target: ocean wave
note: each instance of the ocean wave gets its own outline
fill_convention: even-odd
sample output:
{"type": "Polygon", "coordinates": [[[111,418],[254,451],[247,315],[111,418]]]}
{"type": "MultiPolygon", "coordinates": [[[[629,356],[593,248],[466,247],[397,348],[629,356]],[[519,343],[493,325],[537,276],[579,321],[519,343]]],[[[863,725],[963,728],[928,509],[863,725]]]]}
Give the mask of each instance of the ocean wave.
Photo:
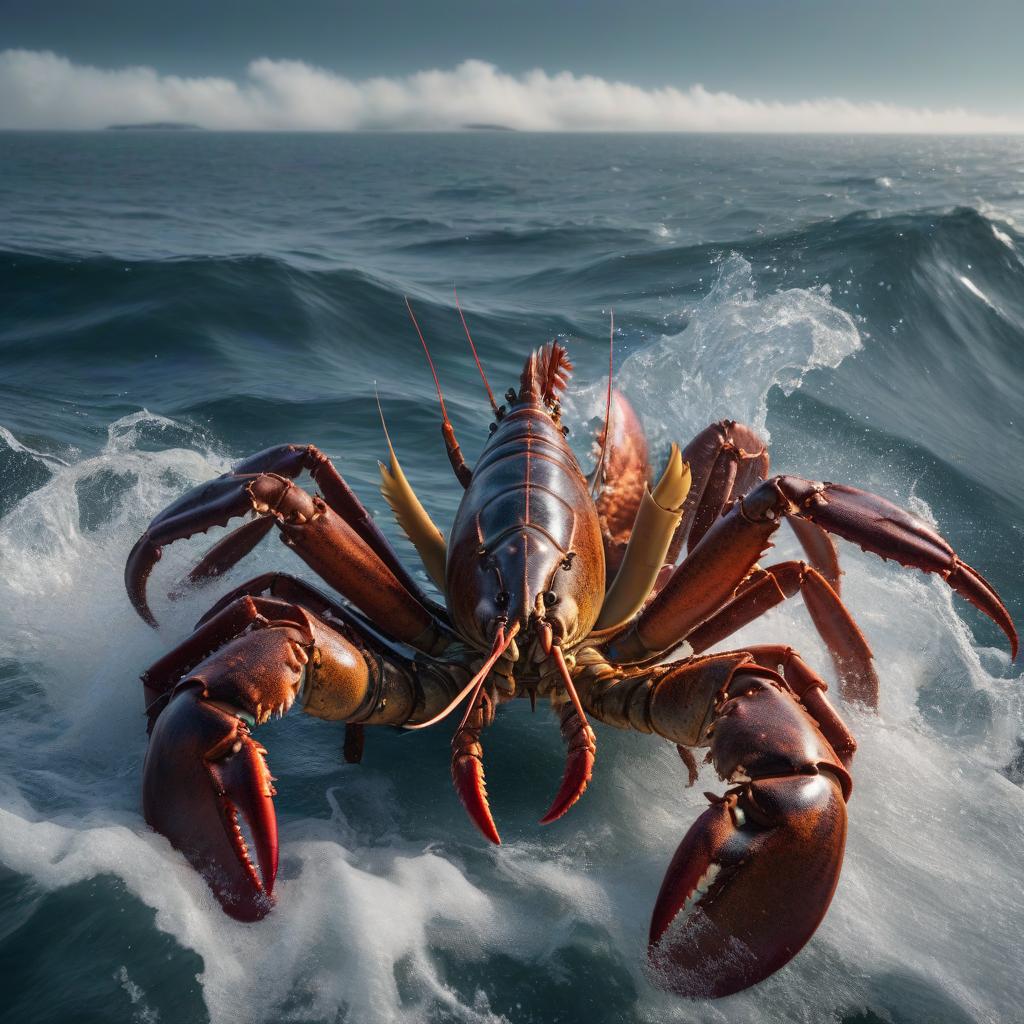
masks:
{"type": "Polygon", "coordinates": [[[488,227],[440,237],[434,236],[404,246],[403,251],[423,254],[433,252],[449,257],[453,253],[474,254],[476,258],[505,257],[519,262],[528,257],[551,255],[578,247],[617,251],[624,247],[632,248],[650,241],[651,229],[627,229],[620,225],[565,222],[557,225],[507,227],[496,229],[488,227]]]}
{"type": "MultiPolygon", "coordinates": [[[[834,905],[813,942],[787,970],[727,1004],[680,1003],[651,987],[642,962],[649,908],[673,848],[704,802],[697,791],[687,790],[675,751],[644,736],[602,732],[595,782],[569,819],[540,836],[533,821],[559,776],[562,752],[552,717],[508,708],[488,735],[489,784],[507,843],[487,850],[473,839],[447,781],[447,735],[370,735],[363,766],[340,764],[337,729],[297,715],[261,730],[278,782],[283,858],[277,911],[256,927],[224,917],[203,882],[138,813],[139,773],[145,742],[137,675],[213,601],[202,591],[174,603],[159,598],[214,536],[169,547],[152,581],[164,630],[155,635],[134,617],[120,584],[124,557],[149,516],[190,485],[224,470],[230,459],[189,422],[141,411],[113,422],[98,454],[48,468],[50,479],[19,500],[0,522],[0,651],[8,691],[17,692],[0,737],[0,863],[52,894],[99,877],[116,877],[131,895],[128,916],[150,907],[155,927],[175,940],[167,971],[184,983],[197,971],[182,950],[199,954],[202,1001],[213,1023],[294,1018],[404,1021],[541,1022],[557,1007],[605,1019],[729,1021],[855,1019],[863,1007],[897,1018],[912,1004],[916,1020],[1008,1020],[1024,998],[1013,948],[1004,938],[1024,928],[1024,899],[1010,880],[1024,870],[1016,823],[1024,809],[1024,792],[997,772],[1011,762],[1024,718],[1019,683],[1004,653],[975,644],[947,587],[844,547],[844,593],[875,648],[883,686],[879,717],[844,708],[860,742],[846,866],[834,905]],[[937,715],[934,707],[959,708],[956,722],[937,715]],[[494,971],[520,983],[493,986],[494,971]]],[[[682,439],[728,408],[763,427],[772,387],[796,387],[809,372],[835,376],[862,350],[858,327],[821,286],[762,290],[750,261],[738,255],[722,260],[709,293],[685,311],[686,326],[640,348],[620,367],[620,381],[662,436],[682,439]]],[[[820,642],[798,601],[743,630],[729,644],[788,641],[828,674],[820,642]]],[[[145,994],[137,1000],[113,967],[120,998],[162,1013],[170,1005],[133,959],[117,961],[145,994]]],[[[215,587],[218,592],[265,568],[297,566],[280,544],[268,543],[215,587]]],[[[458,492],[428,480],[422,493],[442,523],[452,515],[458,492]]],[[[846,471],[859,481],[870,467],[853,456],[846,471]]]]}
{"type": "MultiPolygon", "coordinates": [[[[387,233],[400,230],[429,235],[403,244],[398,250],[459,260],[460,254],[550,257],[550,263],[508,283],[508,290],[537,288],[538,295],[581,284],[589,289],[600,282],[606,302],[634,294],[634,289],[661,283],[671,271],[684,273],[735,250],[757,266],[766,260],[791,270],[813,253],[815,277],[826,277],[845,262],[865,254],[890,256],[894,265],[928,258],[929,253],[957,253],[967,262],[1019,274],[1022,270],[1013,248],[1021,241],[1012,217],[984,204],[979,210],[970,207],[885,214],[865,210],[834,219],[810,222],[791,231],[730,236],[695,244],[683,241],[649,248],[652,233],[661,240],[679,232],[660,221],[630,229],[610,222],[572,222],[516,227],[472,226],[453,235],[448,226],[435,221],[405,222],[400,218],[370,218],[362,227],[387,233]],[[566,252],[576,252],[575,258],[565,261],[566,252]]],[[[66,305],[74,307],[78,294],[120,294],[122,285],[142,279],[156,296],[185,292],[201,297],[205,290],[247,289],[249,297],[258,298],[269,289],[266,304],[290,288],[307,290],[310,297],[329,291],[340,303],[351,294],[367,296],[367,305],[384,305],[407,290],[406,283],[372,265],[317,265],[312,250],[296,266],[284,255],[182,256],[171,259],[138,260],[71,252],[0,251],[0,295],[30,304],[33,294],[60,288],[66,305]]],[[[751,211],[737,210],[736,223],[750,225],[751,211]]]]}
{"type": "MultiPolygon", "coordinates": [[[[617,245],[609,227],[598,228],[593,246],[582,243],[587,225],[568,228],[579,240],[557,239],[565,225],[534,233],[525,243],[521,232],[469,232],[465,251],[476,256],[493,244],[520,269],[521,245],[536,246],[535,269],[517,276],[507,265],[501,291],[490,285],[461,292],[474,334],[498,381],[513,382],[523,350],[555,334],[569,337],[583,367],[598,367],[608,307],[616,308],[621,360],[653,339],[682,330],[733,256],[749,264],[750,285],[766,296],[827,291],[831,317],[852,317],[866,358],[849,361],[816,396],[838,408],[858,408],[880,428],[929,447],[940,460],[983,440],[995,423],[1012,439],[1024,437],[1012,411],[1017,400],[1017,356],[1024,327],[1024,271],[1014,226],[990,213],[967,207],[874,217],[862,212],[787,232],[717,243],[687,244],[671,239],[634,247],[617,245]],[[929,381],[930,367],[962,376],[969,390],[956,422],[945,415],[929,381]],[[559,261],[566,247],[580,250],[572,261],[559,261]]],[[[71,258],[9,252],[0,254],[0,298],[11,312],[0,332],[7,376],[1,386],[44,405],[53,399],[55,379],[37,353],[41,345],[64,366],[61,398],[92,405],[97,360],[107,368],[108,398],[119,392],[133,404],[229,426],[240,444],[267,426],[293,437],[319,436],[337,401],[364,403],[378,379],[385,394],[396,363],[406,367],[407,413],[424,423],[431,418],[431,386],[402,299],[409,293],[450,392],[454,414],[477,430],[474,370],[464,347],[449,342],[461,333],[449,281],[430,288],[376,267],[295,266],[282,257],[203,258],[128,262],[107,257],[71,258]],[[117,382],[130,373],[130,390],[117,382]]],[[[977,485],[1024,496],[1024,482],[1009,464],[974,468],[977,485]]],[[[721,371],[712,384],[739,413],[763,423],[765,409],[750,409],[721,371]]],[[[464,258],[453,251],[443,258],[454,267],[464,258]]]]}
{"type": "MultiPolygon", "coordinates": [[[[220,593],[262,570],[309,571],[273,536],[211,588],[167,596],[221,530],[168,547],[150,582],[160,633],[141,625],[123,592],[123,561],[150,516],[183,491],[269,443],[314,441],[332,456],[411,566],[418,564],[377,490],[384,445],[374,388],[412,484],[440,526],[450,524],[462,492],[444,456],[434,384],[402,299],[408,294],[431,348],[460,441],[472,461],[492,417],[454,309],[454,282],[496,393],[516,382],[526,351],[556,335],[567,338],[576,364],[565,416],[582,456],[603,409],[609,308],[615,308],[615,376],[647,425],[656,455],[718,417],[743,418],[771,435],[774,469],[869,487],[929,517],[1020,611],[1022,273],[1015,156],[984,141],[968,174],[958,170],[965,143],[681,138],[505,139],[532,160],[484,159],[477,174],[439,177],[409,156],[419,137],[193,137],[199,163],[177,177],[156,157],[132,165],[143,177],[122,188],[108,138],[76,141],[94,152],[104,173],[76,177],[64,137],[17,141],[37,161],[0,196],[9,230],[0,261],[0,708],[0,952],[12,1020],[299,1021],[716,1022],[1006,1021],[1019,1018],[1024,990],[1012,937],[1024,931],[1021,679],[994,628],[938,579],[901,569],[842,544],[844,596],[874,646],[883,688],[880,715],[842,708],[859,740],[847,862],[832,908],[812,943],[776,977],[724,1003],[683,1003],[653,987],[643,962],[650,909],[672,850],[718,784],[709,770],[692,790],[671,744],[602,728],[593,784],[568,817],[544,831],[535,823],[561,776],[565,751],[546,708],[505,707],[486,737],[489,793],[505,842],[498,850],[479,842],[449,784],[450,733],[371,731],[362,766],[341,763],[339,728],[296,713],[260,729],[279,788],[282,853],[277,911],[256,927],[226,919],[201,879],[141,818],[139,784],[146,739],[138,672],[182,637],[220,593]]],[[[727,645],[791,642],[828,678],[832,667],[799,599],[740,632],[727,645]]],[[[784,530],[772,558],[801,557],[784,530]]]]}
{"type": "Polygon", "coordinates": [[[820,180],[819,184],[826,187],[835,187],[861,189],[892,189],[894,182],[893,178],[889,176],[859,176],[854,175],[835,178],[825,178],[820,180]]]}
{"type": "Polygon", "coordinates": [[[477,182],[463,184],[451,185],[433,189],[430,194],[430,198],[436,200],[452,200],[462,202],[477,202],[483,200],[504,200],[511,199],[520,193],[519,189],[511,185],[496,183],[481,184],[477,182]]]}

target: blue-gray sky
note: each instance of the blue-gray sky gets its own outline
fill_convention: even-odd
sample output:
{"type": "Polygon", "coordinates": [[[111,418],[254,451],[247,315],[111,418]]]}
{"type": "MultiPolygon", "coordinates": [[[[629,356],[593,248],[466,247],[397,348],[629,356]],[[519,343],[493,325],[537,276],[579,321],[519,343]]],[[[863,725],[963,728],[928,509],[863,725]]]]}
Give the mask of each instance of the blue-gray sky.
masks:
{"type": "Polygon", "coordinates": [[[962,107],[978,114],[1024,116],[1024,73],[1019,51],[1024,34],[1023,0],[980,0],[968,4],[946,0],[849,0],[843,3],[805,0],[566,0],[493,2],[388,0],[253,0],[231,3],[220,0],[0,0],[0,50],[51,51],[74,64],[114,70],[143,64],[164,75],[229,78],[243,83],[255,58],[301,61],[357,81],[372,76],[402,76],[432,68],[450,69],[471,57],[516,77],[536,67],[552,75],[563,71],[652,88],[671,85],[683,91],[700,82],[711,93],[727,92],[748,100],[795,102],[826,97],[936,109],[962,107]]]}

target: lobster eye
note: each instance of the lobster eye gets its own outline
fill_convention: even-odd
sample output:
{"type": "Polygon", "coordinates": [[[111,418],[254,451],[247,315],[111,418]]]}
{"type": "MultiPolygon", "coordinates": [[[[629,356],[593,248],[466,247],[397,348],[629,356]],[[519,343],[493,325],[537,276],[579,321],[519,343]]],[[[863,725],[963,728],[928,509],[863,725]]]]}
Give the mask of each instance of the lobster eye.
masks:
{"type": "Polygon", "coordinates": [[[509,600],[509,594],[505,591],[501,591],[496,594],[494,601],[497,608],[504,608],[508,606],[509,600]]]}
{"type": "Polygon", "coordinates": [[[543,601],[546,607],[552,607],[558,600],[558,595],[553,591],[550,590],[543,593],[543,601]]]}

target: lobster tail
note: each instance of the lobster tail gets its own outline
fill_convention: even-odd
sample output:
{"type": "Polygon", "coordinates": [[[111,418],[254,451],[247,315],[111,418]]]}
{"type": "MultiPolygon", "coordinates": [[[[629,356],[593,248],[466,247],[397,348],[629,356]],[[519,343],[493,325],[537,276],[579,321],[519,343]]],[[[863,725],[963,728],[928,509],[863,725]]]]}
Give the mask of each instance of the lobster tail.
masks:
{"type": "Polygon", "coordinates": [[[557,401],[558,394],[566,388],[573,366],[563,345],[553,341],[531,353],[525,364],[521,377],[520,401],[527,401],[531,399],[551,405],[557,401]]]}

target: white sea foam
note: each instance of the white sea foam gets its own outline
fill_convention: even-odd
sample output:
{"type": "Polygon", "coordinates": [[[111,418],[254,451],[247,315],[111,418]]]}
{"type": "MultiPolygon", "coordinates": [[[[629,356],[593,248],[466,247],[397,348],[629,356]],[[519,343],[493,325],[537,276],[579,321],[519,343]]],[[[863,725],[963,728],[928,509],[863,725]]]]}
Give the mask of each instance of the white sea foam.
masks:
{"type": "MultiPolygon", "coordinates": [[[[854,319],[831,303],[828,287],[794,288],[759,294],[749,261],[734,253],[719,263],[713,288],[688,311],[687,326],[631,353],[616,371],[616,382],[641,410],[657,410],[658,419],[644,424],[655,441],[675,440],[683,444],[710,422],[726,417],[745,422],[767,437],[767,395],[774,385],[791,394],[811,369],[834,368],[862,346],[854,319]]],[[[569,407],[591,416],[603,415],[605,380],[568,396],[569,407]]]]}
{"type": "Polygon", "coordinates": [[[156,1024],[159,1020],[159,1013],[148,1005],[145,1000],[145,991],[131,979],[126,966],[122,965],[115,974],[115,978],[128,997],[135,1010],[132,1018],[140,1024],[156,1024]]]}
{"type": "Polygon", "coordinates": [[[980,197],[976,197],[975,205],[979,213],[989,221],[994,237],[1012,251],[1017,252],[1012,236],[1003,228],[1017,229],[1017,219],[1007,210],[996,206],[980,197]]]}
{"type": "Polygon", "coordinates": [[[54,455],[42,452],[28,446],[19,441],[6,427],[0,426],[0,439],[11,451],[31,455],[45,464],[67,465],[66,461],[54,455]]]}
{"type": "Polygon", "coordinates": [[[958,275],[958,279],[963,286],[972,294],[983,302],[992,309],[996,308],[992,302],[970,278],[965,275],[958,275]]]}
{"type": "MultiPolygon", "coordinates": [[[[212,600],[196,594],[175,605],[160,597],[203,543],[171,548],[155,572],[154,606],[166,628],[155,635],[135,618],[120,583],[124,558],[148,517],[191,484],[224,470],[217,453],[174,447],[142,452],[174,424],[140,413],[113,425],[105,452],[66,467],[0,521],[0,657],[17,668],[21,688],[0,729],[0,862],[50,890],[109,873],[156,911],[156,926],[203,957],[202,992],[213,1022],[337,1019],[415,1022],[424,1018],[480,1022],[531,1019],[497,1014],[479,985],[462,981],[452,963],[504,971],[511,961],[536,984],[573,986],[580,952],[634,989],[620,1015],[646,1021],[822,1021],[869,1008],[880,1018],[957,1021],[1014,1020],[1024,1002],[1016,945],[1024,929],[1023,792],[996,769],[1010,761],[1022,726],[1021,685],[1003,653],[975,646],[944,583],[887,565],[844,545],[844,594],[874,646],[883,685],[879,716],[847,710],[860,742],[846,866],[832,909],[815,938],[791,965],[756,989],[724,1002],[685,1004],[651,986],[643,965],[647,924],[662,873],[680,837],[704,805],[701,788],[721,789],[706,768],[696,789],[686,791],[675,749],[646,736],[601,731],[594,783],[577,809],[550,830],[535,828],[545,793],[496,803],[506,845],[486,850],[460,815],[442,766],[435,779],[419,778],[416,739],[370,736],[390,754],[352,768],[337,764],[337,731],[297,715],[266,730],[276,775],[301,780],[306,810],[282,805],[282,867],[276,912],[258,925],[240,925],[222,914],[203,882],[138,813],[139,773],[146,744],[136,677],[212,600]],[[82,525],[81,493],[103,485],[109,516],[99,525],[82,525]]],[[[690,311],[686,329],[633,354],[618,380],[642,409],[658,409],[664,437],[683,438],[726,413],[763,427],[769,387],[796,387],[810,367],[834,367],[859,347],[856,327],[819,289],[794,289],[758,296],[744,260],[732,257],[709,296],[690,311]]],[[[518,707],[503,713],[493,731],[489,772],[498,782],[560,746],[550,720],[518,707]]],[[[796,600],[748,628],[732,643],[789,641],[827,675],[830,668],[804,610],[796,600]]],[[[279,544],[269,544],[219,587],[270,566],[296,565],[279,544]]]]}
{"type": "Polygon", "coordinates": [[[991,225],[994,237],[1013,251],[1015,248],[1012,238],[1005,232],[1001,230],[994,224],[991,225]]]}

